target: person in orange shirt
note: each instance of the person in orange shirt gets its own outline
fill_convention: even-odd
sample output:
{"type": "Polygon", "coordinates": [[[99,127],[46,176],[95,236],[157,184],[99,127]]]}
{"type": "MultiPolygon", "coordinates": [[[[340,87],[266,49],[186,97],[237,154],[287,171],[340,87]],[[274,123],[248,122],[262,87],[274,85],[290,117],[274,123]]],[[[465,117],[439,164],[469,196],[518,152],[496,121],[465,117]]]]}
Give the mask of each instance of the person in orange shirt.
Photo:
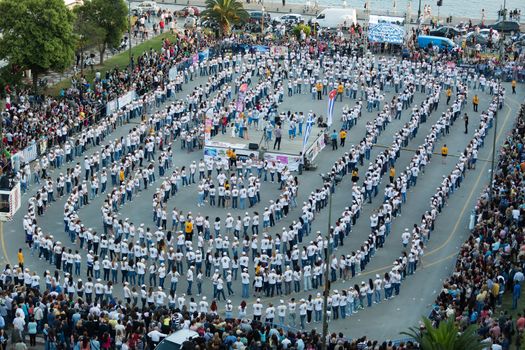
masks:
{"type": "Polygon", "coordinates": [[[448,148],[446,144],[444,144],[441,149],[442,159],[442,163],[445,164],[446,164],[446,159],[448,155],[448,148]]]}
{"type": "Polygon", "coordinates": [[[339,134],[340,140],[340,146],[343,147],[345,146],[345,141],[347,136],[347,132],[343,129],[341,129],[339,134]]]}
{"type": "Polygon", "coordinates": [[[337,88],[337,93],[340,101],[342,102],[343,95],[344,91],[344,87],[342,83],[340,82],[337,88]]]}
{"type": "Polygon", "coordinates": [[[318,100],[322,100],[322,94],[323,84],[320,82],[319,81],[316,85],[317,94],[317,98],[318,100]]]}
{"type": "Polygon", "coordinates": [[[512,94],[516,94],[516,87],[517,83],[515,79],[513,79],[511,83],[512,89],[512,94]]]}
{"type": "Polygon", "coordinates": [[[19,268],[24,269],[24,256],[22,250],[22,248],[19,248],[19,250],[17,254],[19,268]]]}

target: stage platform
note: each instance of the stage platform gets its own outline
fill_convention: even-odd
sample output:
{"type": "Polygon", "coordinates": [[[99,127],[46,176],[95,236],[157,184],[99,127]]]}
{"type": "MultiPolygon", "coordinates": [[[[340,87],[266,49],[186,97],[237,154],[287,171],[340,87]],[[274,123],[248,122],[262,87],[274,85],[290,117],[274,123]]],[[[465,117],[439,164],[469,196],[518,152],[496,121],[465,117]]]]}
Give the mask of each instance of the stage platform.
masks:
{"type": "MultiPolygon", "coordinates": [[[[298,135],[294,138],[289,138],[287,126],[285,124],[282,136],[280,150],[273,148],[275,140],[275,132],[272,133],[272,140],[268,141],[264,141],[264,134],[263,130],[257,130],[253,127],[249,128],[247,138],[232,137],[229,127],[225,134],[220,133],[205,142],[204,157],[225,157],[225,153],[228,148],[234,149],[239,158],[248,157],[259,159],[264,159],[270,161],[274,161],[281,166],[287,166],[292,170],[297,170],[303,145],[303,135],[298,135]],[[250,149],[250,144],[257,144],[258,150],[250,149]]],[[[310,161],[314,160],[321,150],[326,146],[324,140],[323,129],[313,125],[306,147],[305,155],[310,161]]]]}

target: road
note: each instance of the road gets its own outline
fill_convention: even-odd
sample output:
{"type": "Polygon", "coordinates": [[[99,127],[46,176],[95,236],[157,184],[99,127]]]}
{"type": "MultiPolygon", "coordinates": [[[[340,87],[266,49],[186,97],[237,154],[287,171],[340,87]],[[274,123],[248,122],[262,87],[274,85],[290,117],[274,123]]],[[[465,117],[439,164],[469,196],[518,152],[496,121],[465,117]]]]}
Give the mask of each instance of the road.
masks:
{"type": "MultiPolygon", "coordinates": [[[[424,258],[424,267],[403,282],[400,295],[392,300],[365,309],[345,320],[330,322],[329,331],[344,332],[347,337],[353,338],[366,335],[376,339],[399,339],[399,332],[417,323],[421,316],[427,315],[443,281],[453,268],[455,255],[468,233],[469,214],[480,192],[488,184],[493,128],[480,152],[477,169],[468,172],[461,188],[454,194],[438,219],[424,258]]],[[[450,157],[446,165],[436,155],[419,177],[417,186],[409,190],[407,203],[403,207],[402,216],[393,221],[391,235],[387,238],[385,248],[378,251],[361,275],[347,282],[338,281],[332,285],[333,289],[347,288],[387,271],[402,251],[401,236],[403,229],[419,222],[421,216],[429,207],[429,200],[444,175],[450,172],[456,161],[455,156],[462,152],[471,137],[480,115],[473,112],[470,104],[465,110],[470,114],[469,138],[465,136],[461,120],[454,124],[449,135],[439,140],[435,146],[438,151],[443,143],[448,144],[450,157]]],[[[16,263],[18,248],[23,247],[27,267],[41,274],[47,269],[53,272],[53,267],[35,257],[31,257],[25,245],[21,222],[26,209],[24,205],[11,222],[6,223],[0,235],[3,254],[0,263],[16,263]]],[[[372,203],[364,205],[360,219],[336,254],[347,254],[359,247],[369,234],[369,216],[378,205],[388,178],[384,177],[378,195],[372,203]]],[[[318,172],[305,172],[299,177],[300,187],[298,204],[307,198],[309,191],[322,185],[319,173],[327,171],[344,152],[342,148],[334,152],[328,146],[317,158],[318,172]]],[[[244,214],[241,210],[230,210],[213,207],[197,208],[196,185],[182,189],[168,204],[169,210],[175,206],[186,212],[201,213],[212,218],[216,216],[225,217],[228,211],[235,216],[244,214]]],[[[128,218],[137,225],[142,222],[151,227],[151,199],[154,189],[150,188],[120,210],[120,218],[128,218]]],[[[39,218],[39,224],[45,232],[50,232],[67,246],[74,248],[63,231],[63,198],[46,210],[45,216],[39,218]]],[[[407,166],[413,154],[411,150],[422,144],[429,129],[446,108],[444,96],[437,110],[430,117],[426,124],[422,124],[416,137],[409,142],[408,149],[403,151],[395,166],[398,173],[407,166]]],[[[497,143],[501,144],[512,125],[524,93],[520,85],[517,95],[508,96],[499,121],[497,143]]],[[[310,93],[286,98],[279,109],[306,112],[310,110],[326,116],[326,101],[312,101],[310,93]]],[[[99,196],[79,212],[84,224],[102,232],[100,210],[103,198],[99,196]]],[[[409,118],[409,113],[405,111],[401,120],[394,120],[378,138],[378,146],[373,148],[371,160],[393,141],[393,136],[409,118]]],[[[333,197],[333,223],[348,203],[351,184],[349,177],[345,177],[333,197]]],[[[351,129],[347,138],[347,149],[362,138],[365,132],[365,122],[375,117],[375,113],[367,113],[365,108],[357,126],[351,129]]],[[[277,198],[278,186],[264,181],[261,193],[261,203],[252,209],[261,212],[270,199],[277,198]]],[[[174,162],[176,167],[186,165],[203,157],[201,152],[188,152],[175,151],[174,162]]],[[[317,215],[313,225],[313,231],[326,232],[329,213],[326,209],[317,215]]],[[[335,129],[340,125],[339,118],[343,105],[354,106],[354,101],[346,99],[335,104],[335,129]]],[[[299,216],[296,208],[287,219],[281,221],[270,232],[275,233],[299,216]]],[[[240,304],[241,285],[239,280],[233,286],[236,294],[230,297],[234,305],[240,304]]],[[[127,124],[112,134],[111,139],[125,135],[134,124],[127,124]]],[[[480,111],[487,107],[489,94],[480,94],[480,111]]],[[[262,298],[265,305],[270,302],[277,303],[284,297],[262,298]]],[[[186,282],[183,277],[179,282],[178,289],[179,294],[186,290],[186,282]]],[[[198,84],[203,84],[203,79],[197,79],[185,87],[186,91],[198,84]]],[[[296,299],[305,298],[316,291],[293,294],[296,299]]],[[[205,280],[203,290],[211,290],[211,281],[205,280]]],[[[419,104],[423,97],[418,92],[414,101],[419,104]]],[[[122,297],[121,290],[117,287],[114,292],[118,297],[122,297]]],[[[54,171],[52,176],[65,171],[64,167],[54,171]]],[[[388,101],[393,97],[391,92],[384,100],[388,101]]],[[[30,194],[23,196],[24,204],[30,194]]],[[[83,263],[83,275],[85,279],[85,263],[83,263]]],[[[320,327],[312,323],[308,328],[320,327]]],[[[360,166],[360,174],[366,171],[360,166]]],[[[29,192],[36,191],[34,185],[29,192]]],[[[90,149],[88,155],[96,150],[90,149]]],[[[509,92],[510,86],[505,85],[509,92]]]]}

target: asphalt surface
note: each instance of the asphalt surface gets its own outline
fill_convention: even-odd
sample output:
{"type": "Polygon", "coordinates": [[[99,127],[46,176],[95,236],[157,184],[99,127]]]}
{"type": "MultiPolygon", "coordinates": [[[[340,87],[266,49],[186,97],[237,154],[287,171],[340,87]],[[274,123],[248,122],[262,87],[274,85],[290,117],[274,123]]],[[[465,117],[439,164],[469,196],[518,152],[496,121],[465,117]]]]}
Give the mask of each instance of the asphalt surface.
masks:
{"type": "MultiPolygon", "coordinates": [[[[421,316],[427,315],[444,279],[451,271],[458,248],[468,235],[469,215],[481,190],[488,184],[492,141],[494,129],[490,129],[484,147],[480,151],[476,170],[468,171],[461,188],[453,195],[436,222],[436,228],[426,249],[422,268],[413,276],[408,277],[401,285],[401,294],[393,299],[363,310],[345,320],[332,321],[328,327],[331,332],[344,332],[345,336],[352,338],[366,335],[376,339],[400,339],[400,332],[417,323],[421,316]]],[[[420,174],[417,185],[409,190],[407,203],[402,207],[402,216],[395,219],[392,224],[392,232],[386,241],[385,248],[378,251],[361,275],[343,283],[340,279],[332,285],[332,289],[343,289],[374,277],[376,273],[382,274],[391,268],[393,261],[402,253],[401,236],[403,229],[419,222],[421,216],[429,207],[429,200],[444,175],[452,170],[457,160],[454,156],[462,152],[470,139],[479,120],[479,113],[474,113],[470,103],[465,110],[470,116],[470,126],[468,138],[463,132],[463,124],[460,119],[451,128],[450,134],[438,141],[435,149],[439,150],[443,143],[448,144],[450,157],[445,165],[438,156],[434,156],[426,168],[424,174],[420,174]]],[[[55,268],[31,255],[25,244],[21,220],[26,211],[26,204],[30,194],[24,194],[22,207],[10,222],[4,224],[0,237],[2,248],[0,263],[16,264],[18,248],[23,248],[27,267],[41,274],[47,269],[53,272],[55,268]]],[[[377,112],[369,113],[363,108],[363,115],[356,126],[351,129],[347,137],[347,147],[334,152],[330,147],[325,148],[315,161],[319,165],[316,172],[304,172],[299,177],[299,204],[305,201],[310,191],[323,185],[319,174],[328,170],[343,153],[364,136],[366,121],[374,118],[377,112]]],[[[359,247],[369,234],[369,216],[380,204],[384,187],[388,182],[386,175],[382,180],[378,196],[371,203],[363,206],[361,217],[335,255],[347,254],[359,247]]],[[[168,204],[170,211],[174,206],[188,213],[225,217],[229,211],[235,216],[244,214],[244,210],[220,209],[216,207],[197,208],[196,185],[182,189],[168,204]]],[[[120,217],[129,219],[137,226],[142,222],[153,228],[151,200],[155,186],[151,186],[148,191],[143,191],[120,210],[120,217]]],[[[68,248],[74,248],[63,230],[63,211],[64,197],[47,209],[38,222],[45,232],[51,233],[68,248]]],[[[508,91],[505,105],[499,116],[497,143],[501,144],[512,125],[520,103],[525,95],[523,88],[519,86],[517,95],[510,95],[510,85],[505,85],[508,91]]],[[[396,163],[397,174],[407,166],[413,154],[410,149],[416,149],[422,143],[431,126],[446,108],[444,92],[438,110],[432,113],[427,123],[421,125],[417,137],[411,140],[396,163]]],[[[306,112],[311,110],[326,116],[326,97],[321,101],[312,101],[310,93],[286,98],[279,109],[306,112]]],[[[100,209],[104,197],[99,196],[78,212],[84,224],[102,233],[100,209]]],[[[337,188],[333,200],[332,225],[349,202],[352,184],[348,175],[337,188]]],[[[409,111],[404,111],[401,120],[394,120],[378,138],[378,145],[372,149],[371,160],[393,141],[393,136],[409,118],[409,111]]],[[[260,203],[249,211],[261,211],[270,200],[278,196],[278,185],[263,181],[260,203]]],[[[174,152],[174,165],[180,167],[203,158],[202,152],[197,151],[189,153],[178,150],[174,152]]],[[[313,225],[313,234],[317,231],[326,232],[329,213],[326,208],[317,215],[313,225]]],[[[354,100],[345,99],[335,103],[334,126],[337,130],[343,105],[354,106],[354,100]]],[[[299,209],[295,208],[287,218],[279,222],[270,232],[276,233],[299,217],[299,209]]],[[[240,277],[234,284],[235,295],[230,296],[235,310],[241,299],[240,277]]],[[[480,93],[480,112],[487,107],[491,97],[487,94],[480,93]]],[[[125,134],[134,124],[128,124],[120,128],[111,135],[113,139],[125,134]]],[[[280,299],[288,300],[285,296],[262,299],[263,304],[278,303],[280,299]]],[[[186,281],[181,277],[177,290],[179,294],[186,291],[186,281]]],[[[315,295],[317,291],[294,293],[296,299],[305,298],[310,294],[315,295]]],[[[183,88],[187,91],[204,80],[198,79],[183,88]]],[[[205,280],[202,287],[206,291],[211,290],[211,281],[205,280]]],[[[123,297],[119,284],[114,290],[116,297],[123,297]]],[[[423,100],[423,95],[417,93],[414,102],[418,104],[423,100]]],[[[53,177],[65,171],[64,167],[51,173],[53,177]]],[[[81,277],[85,278],[85,261],[84,257],[81,277]]],[[[388,101],[394,96],[390,92],[384,100],[388,101]]],[[[33,185],[28,193],[34,193],[37,188],[33,185]]],[[[320,325],[310,324],[308,328],[316,327],[320,329],[320,325]]],[[[366,170],[360,166],[360,175],[366,170]]],[[[88,154],[97,150],[91,147],[88,154]]]]}

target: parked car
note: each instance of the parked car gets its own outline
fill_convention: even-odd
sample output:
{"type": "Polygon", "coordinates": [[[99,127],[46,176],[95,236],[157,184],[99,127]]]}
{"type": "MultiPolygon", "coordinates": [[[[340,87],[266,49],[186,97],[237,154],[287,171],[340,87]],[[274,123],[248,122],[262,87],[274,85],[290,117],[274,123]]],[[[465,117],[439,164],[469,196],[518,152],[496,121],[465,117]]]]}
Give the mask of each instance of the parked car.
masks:
{"type": "Polygon", "coordinates": [[[183,329],[178,331],[171,334],[163,339],[157,346],[154,350],[179,350],[186,341],[194,339],[199,337],[198,333],[194,331],[186,329],[183,329]]]}
{"type": "Polygon", "coordinates": [[[483,36],[488,40],[490,35],[492,38],[492,42],[498,42],[500,39],[500,35],[498,31],[494,29],[492,29],[492,35],[491,32],[491,28],[484,28],[479,30],[479,34],[483,36]]]}
{"type": "Polygon", "coordinates": [[[269,24],[270,24],[271,20],[271,17],[269,13],[268,12],[258,11],[249,11],[249,22],[252,23],[260,23],[263,17],[263,13],[264,15],[264,21],[269,24]]]}
{"type": "Polygon", "coordinates": [[[148,12],[153,13],[157,13],[159,9],[159,7],[155,1],[144,1],[137,5],[137,9],[141,12],[139,13],[146,13],[148,12]]]}
{"type": "Polygon", "coordinates": [[[497,30],[500,32],[507,33],[516,32],[514,33],[520,32],[520,27],[519,23],[515,21],[506,20],[502,20],[492,24],[491,24],[486,27],[491,28],[497,30]]]}
{"type": "Polygon", "coordinates": [[[443,26],[436,29],[430,31],[429,35],[432,36],[440,37],[453,38],[459,35],[460,36],[464,35],[467,33],[465,29],[462,29],[450,26],[443,26]]]}
{"type": "Polygon", "coordinates": [[[274,19],[274,22],[279,23],[291,25],[293,25],[301,22],[304,21],[302,15],[298,14],[287,14],[280,17],[274,19]]]}
{"type": "Polygon", "coordinates": [[[180,17],[195,16],[199,16],[200,14],[200,9],[194,6],[186,6],[181,10],[177,11],[177,15],[180,17]]]}
{"type": "Polygon", "coordinates": [[[481,34],[474,31],[472,31],[465,35],[464,38],[468,46],[471,46],[476,44],[485,45],[486,45],[488,41],[488,37],[486,37],[481,34]]]}

